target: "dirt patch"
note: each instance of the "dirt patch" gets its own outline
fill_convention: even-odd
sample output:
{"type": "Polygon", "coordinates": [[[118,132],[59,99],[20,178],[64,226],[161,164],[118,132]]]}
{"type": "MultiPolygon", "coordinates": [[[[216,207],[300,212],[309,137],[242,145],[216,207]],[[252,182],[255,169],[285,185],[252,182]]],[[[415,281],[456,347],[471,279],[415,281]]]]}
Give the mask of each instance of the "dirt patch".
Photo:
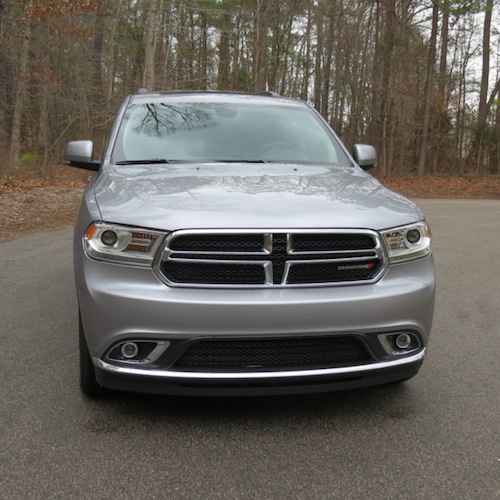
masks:
{"type": "MultiPolygon", "coordinates": [[[[76,219],[83,191],[87,183],[88,174],[84,172],[66,173],[58,169],[56,174],[51,174],[49,179],[42,180],[10,179],[0,179],[0,242],[9,241],[34,232],[53,230],[72,225],[76,219]]],[[[411,198],[445,198],[468,199],[500,199],[500,177],[476,178],[450,177],[431,177],[417,178],[408,178],[380,179],[385,185],[411,198]]]]}
{"type": "Polygon", "coordinates": [[[35,232],[57,229],[67,226],[73,225],[76,218],[83,189],[54,187],[40,187],[29,191],[4,193],[0,193],[0,242],[7,241],[35,232]]]}
{"type": "Polygon", "coordinates": [[[52,175],[47,179],[42,180],[12,179],[0,179],[0,242],[12,240],[31,233],[57,229],[74,225],[78,211],[82,194],[87,184],[88,175],[83,175],[78,171],[71,178],[60,178],[56,175],[52,175]]]}
{"type": "Polygon", "coordinates": [[[380,179],[383,183],[392,189],[405,195],[410,198],[462,199],[500,199],[500,176],[474,177],[430,177],[398,178],[392,178],[380,179]]]}

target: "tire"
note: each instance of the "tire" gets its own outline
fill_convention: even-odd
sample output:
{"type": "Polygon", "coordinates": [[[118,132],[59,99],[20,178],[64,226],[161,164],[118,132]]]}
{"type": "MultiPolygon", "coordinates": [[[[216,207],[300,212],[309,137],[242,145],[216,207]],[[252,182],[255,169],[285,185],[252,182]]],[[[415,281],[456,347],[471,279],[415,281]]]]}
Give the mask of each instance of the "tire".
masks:
{"type": "Polygon", "coordinates": [[[80,388],[85,395],[90,398],[96,398],[104,395],[105,389],[99,385],[96,379],[95,368],[88,350],[83,326],[80,314],[79,315],[79,349],[80,371],[80,388]]]}

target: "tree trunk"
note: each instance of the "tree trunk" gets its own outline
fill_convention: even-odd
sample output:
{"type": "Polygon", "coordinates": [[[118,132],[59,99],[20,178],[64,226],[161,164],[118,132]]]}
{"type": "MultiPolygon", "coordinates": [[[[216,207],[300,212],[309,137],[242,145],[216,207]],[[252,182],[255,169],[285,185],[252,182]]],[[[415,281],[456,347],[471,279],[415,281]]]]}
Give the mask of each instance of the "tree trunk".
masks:
{"type": "Polygon", "coordinates": [[[479,101],[478,120],[478,128],[482,128],[486,124],[487,116],[487,104],[489,80],[490,58],[490,47],[491,25],[493,6],[493,0],[486,0],[485,16],[484,23],[482,49],[482,71],[479,101]]]}
{"type": "Polygon", "coordinates": [[[102,95],[102,68],[103,46],[104,16],[104,11],[100,9],[96,12],[95,21],[95,25],[93,42],[92,57],[92,89],[94,93],[94,97],[102,95]]]}
{"type": "MultiPolygon", "coordinates": [[[[10,165],[14,166],[19,158],[21,149],[21,138],[22,120],[24,99],[25,97],[28,74],[28,63],[31,35],[31,19],[27,18],[25,31],[21,44],[19,58],[19,70],[16,82],[16,87],[14,101],[10,146],[10,165]]],[[[31,11],[33,7],[33,1],[30,0],[26,8],[27,13],[31,11]]]]}
{"type": "MultiPolygon", "coordinates": [[[[42,80],[39,92],[39,118],[38,127],[37,150],[43,153],[44,156],[42,165],[39,169],[39,174],[43,175],[47,164],[49,143],[49,101],[50,91],[49,74],[42,80]]],[[[44,54],[42,62],[42,69],[46,71],[50,71],[50,59],[48,54],[44,54]]]]}
{"type": "Polygon", "coordinates": [[[222,16],[222,21],[220,31],[220,38],[218,52],[219,56],[218,67],[217,84],[218,90],[225,90],[229,89],[230,73],[230,42],[231,22],[231,18],[228,12],[225,12],[222,16]]]}
{"type": "Polygon", "coordinates": [[[497,101],[495,119],[495,133],[494,154],[491,155],[490,172],[492,174],[500,175],[500,87],[497,94],[497,101]]]}
{"type": "Polygon", "coordinates": [[[111,119],[111,111],[115,85],[115,43],[116,29],[119,17],[121,13],[122,1],[119,1],[116,11],[112,17],[111,26],[109,30],[109,35],[112,42],[108,50],[106,67],[107,69],[106,106],[106,126],[111,119]]]}
{"type": "Polygon", "coordinates": [[[437,0],[435,0],[433,4],[432,19],[432,25],[427,68],[427,77],[425,95],[422,130],[419,156],[418,160],[417,171],[417,176],[423,176],[425,172],[425,169],[428,141],[432,99],[432,93],[434,82],[434,69],[436,54],[436,48],[438,25],[439,9],[437,0]]]}
{"type": "MultiPolygon", "coordinates": [[[[302,57],[303,61],[302,66],[303,75],[302,80],[302,84],[300,87],[300,99],[307,100],[309,96],[310,72],[310,62],[311,42],[311,38],[312,28],[314,24],[314,15],[311,7],[307,11],[307,24],[306,33],[305,52],[302,57]]],[[[297,75],[295,79],[297,83],[297,87],[299,86],[298,82],[299,78],[299,68],[297,68],[297,75]]]]}
{"type": "Polygon", "coordinates": [[[387,149],[388,143],[388,133],[390,126],[392,112],[391,108],[392,90],[392,78],[396,23],[396,7],[395,0],[386,0],[383,2],[385,9],[385,15],[383,32],[384,32],[383,38],[380,42],[380,57],[382,64],[381,87],[376,89],[374,93],[374,99],[379,99],[380,106],[379,107],[378,116],[375,120],[375,125],[377,137],[376,143],[377,147],[381,152],[382,166],[382,174],[386,175],[391,173],[392,167],[387,149]]]}
{"type": "MultiPolygon", "coordinates": [[[[478,115],[476,129],[476,133],[472,143],[471,148],[467,157],[467,164],[475,167],[477,174],[483,171],[484,157],[485,149],[484,138],[486,131],[488,113],[491,106],[488,102],[488,93],[490,60],[490,46],[491,24],[493,5],[493,0],[486,0],[484,25],[483,26],[482,57],[482,69],[479,102],[478,115]]],[[[496,90],[492,95],[493,98],[496,94],[496,90]]]]}
{"type": "MultiPolygon", "coordinates": [[[[323,85],[321,101],[321,113],[324,118],[328,120],[329,110],[330,82],[334,42],[336,13],[335,8],[336,2],[332,1],[329,6],[329,13],[327,27],[326,50],[325,58],[322,75],[323,85]]],[[[317,78],[319,78],[321,74],[317,74],[317,78]]]]}
{"type": "Polygon", "coordinates": [[[150,9],[148,15],[147,26],[145,36],[145,63],[142,83],[144,87],[151,91],[155,89],[155,66],[156,44],[157,37],[156,36],[157,1],[158,0],[150,0],[150,9]]]}
{"type": "Polygon", "coordinates": [[[185,55],[186,49],[185,24],[185,16],[183,2],[179,1],[177,5],[177,25],[176,29],[177,49],[175,53],[176,57],[175,65],[174,86],[175,89],[179,88],[179,83],[181,88],[186,88],[186,81],[187,76],[185,55]]]}
{"type": "Polygon", "coordinates": [[[316,110],[321,111],[321,70],[322,66],[323,46],[323,33],[324,17],[318,9],[316,20],[317,36],[314,79],[314,106],[316,110]]]}
{"type": "Polygon", "coordinates": [[[201,28],[202,32],[200,52],[200,66],[198,78],[200,82],[198,87],[203,90],[207,90],[207,77],[208,55],[207,22],[207,13],[203,10],[200,15],[201,17],[201,28]]]}
{"type": "Polygon", "coordinates": [[[447,67],[447,65],[449,30],[449,17],[450,13],[449,4],[449,0],[444,0],[442,6],[442,19],[441,42],[441,47],[439,71],[438,86],[438,90],[444,106],[446,106],[448,100],[446,96],[447,67]]]}
{"type": "Polygon", "coordinates": [[[267,32],[268,24],[268,9],[270,0],[256,0],[254,28],[255,36],[254,34],[252,78],[252,91],[261,91],[266,90],[265,87],[266,80],[265,76],[266,66],[266,59],[268,36],[267,32]]]}

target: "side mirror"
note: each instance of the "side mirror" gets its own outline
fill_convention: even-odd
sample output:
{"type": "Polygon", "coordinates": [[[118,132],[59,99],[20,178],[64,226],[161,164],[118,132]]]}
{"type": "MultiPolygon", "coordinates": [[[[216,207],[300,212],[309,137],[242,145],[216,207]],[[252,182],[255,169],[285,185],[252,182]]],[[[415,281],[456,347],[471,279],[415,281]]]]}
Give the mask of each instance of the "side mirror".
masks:
{"type": "Polygon", "coordinates": [[[88,170],[97,171],[99,170],[100,162],[93,159],[93,142],[89,140],[84,140],[80,141],[75,141],[69,142],[66,146],[63,158],[63,162],[73,167],[80,168],[88,170]]]}
{"type": "Polygon", "coordinates": [[[357,164],[364,170],[368,170],[376,166],[377,162],[377,154],[375,149],[373,146],[364,144],[355,144],[353,150],[353,157],[357,164]]]}

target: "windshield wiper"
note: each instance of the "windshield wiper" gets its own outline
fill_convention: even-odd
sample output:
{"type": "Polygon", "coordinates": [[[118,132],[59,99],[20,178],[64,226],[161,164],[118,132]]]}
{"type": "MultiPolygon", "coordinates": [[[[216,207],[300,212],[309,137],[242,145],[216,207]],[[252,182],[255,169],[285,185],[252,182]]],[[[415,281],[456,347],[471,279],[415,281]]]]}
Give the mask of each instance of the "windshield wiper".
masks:
{"type": "Polygon", "coordinates": [[[260,164],[271,163],[275,163],[279,161],[256,159],[218,159],[202,160],[198,159],[186,160],[170,160],[162,158],[154,158],[152,159],[130,160],[126,160],[118,161],[114,164],[119,165],[144,165],[161,164],[184,163],[194,163],[192,164],[201,163],[256,163],[260,164]]]}
{"type": "Polygon", "coordinates": [[[116,162],[116,165],[132,165],[136,164],[140,165],[157,164],[165,164],[174,163],[175,161],[165,159],[161,158],[152,158],[154,159],[132,160],[125,160],[116,162]]]}

